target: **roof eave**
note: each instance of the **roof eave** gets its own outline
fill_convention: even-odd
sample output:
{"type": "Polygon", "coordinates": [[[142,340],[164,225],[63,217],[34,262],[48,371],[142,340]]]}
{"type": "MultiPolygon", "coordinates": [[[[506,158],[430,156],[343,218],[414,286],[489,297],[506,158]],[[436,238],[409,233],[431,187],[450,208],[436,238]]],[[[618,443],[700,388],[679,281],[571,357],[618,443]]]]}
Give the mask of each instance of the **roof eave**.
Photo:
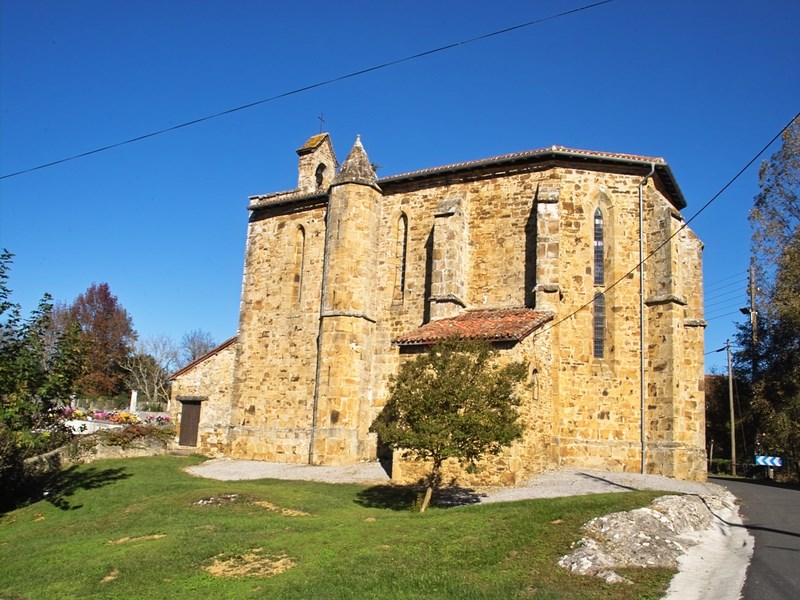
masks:
{"type": "Polygon", "coordinates": [[[459,172],[467,172],[487,167],[532,162],[544,162],[548,160],[563,160],[632,166],[646,175],[652,165],[667,190],[674,206],[680,210],[688,206],[668,164],[662,158],[616,155],[586,151],[579,151],[563,148],[554,147],[511,154],[468,162],[449,165],[385,177],[378,180],[378,184],[383,187],[387,184],[400,183],[422,179],[439,177],[459,172]]]}

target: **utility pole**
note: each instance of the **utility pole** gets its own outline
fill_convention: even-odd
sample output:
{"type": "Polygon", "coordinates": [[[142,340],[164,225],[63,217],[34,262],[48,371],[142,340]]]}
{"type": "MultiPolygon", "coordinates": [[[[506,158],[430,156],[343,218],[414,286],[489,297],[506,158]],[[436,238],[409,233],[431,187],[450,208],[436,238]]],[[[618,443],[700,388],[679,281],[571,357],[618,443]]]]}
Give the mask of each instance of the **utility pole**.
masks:
{"type": "Polygon", "coordinates": [[[732,474],[735,478],[736,474],[736,457],[735,424],[734,407],[733,384],[732,361],[731,354],[730,341],[726,340],[727,359],[728,369],[729,398],[730,412],[731,449],[731,462],[732,474]]]}

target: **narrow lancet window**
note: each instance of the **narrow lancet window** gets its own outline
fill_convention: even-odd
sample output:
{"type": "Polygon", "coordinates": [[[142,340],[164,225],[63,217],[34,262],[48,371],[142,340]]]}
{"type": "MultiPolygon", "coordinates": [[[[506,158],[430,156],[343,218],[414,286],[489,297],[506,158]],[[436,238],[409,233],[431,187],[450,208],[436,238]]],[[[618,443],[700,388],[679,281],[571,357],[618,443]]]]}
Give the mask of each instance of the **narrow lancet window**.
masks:
{"type": "Polygon", "coordinates": [[[294,256],[293,291],[293,302],[297,305],[301,304],[302,296],[305,250],[305,232],[302,226],[299,225],[295,233],[294,256]]]}
{"type": "Polygon", "coordinates": [[[593,354],[595,358],[604,358],[606,326],[606,314],[605,299],[603,294],[599,293],[595,295],[593,305],[593,354]]]}
{"type": "Polygon", "coordinates": [[[396,253],[395,262],[396,266],[395,281],[393,300],[393,304],[402,304],[404,298],[406,281],[407,253],[408,221],[405,214],[401,214],[397,222],[396,253]]]}
{"type": "Polygon", "coordinates": [[[604,285],[604,239],[603,218],[602,213],[599,208],[595,210],[594,219],[594,285],[604,285]]]}

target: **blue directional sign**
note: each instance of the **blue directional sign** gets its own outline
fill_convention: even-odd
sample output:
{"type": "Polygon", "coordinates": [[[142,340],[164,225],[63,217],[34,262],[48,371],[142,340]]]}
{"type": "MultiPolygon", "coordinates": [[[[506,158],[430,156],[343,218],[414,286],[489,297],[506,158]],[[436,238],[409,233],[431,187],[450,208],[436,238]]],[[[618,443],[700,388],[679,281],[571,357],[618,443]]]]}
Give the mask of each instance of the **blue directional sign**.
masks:
{"type": "Polygon", "coordinates": [[[755,464],[757,465],[775,467],[780,467],[783,465],[781,457],[761,456],[755,456],[755,464]]]}

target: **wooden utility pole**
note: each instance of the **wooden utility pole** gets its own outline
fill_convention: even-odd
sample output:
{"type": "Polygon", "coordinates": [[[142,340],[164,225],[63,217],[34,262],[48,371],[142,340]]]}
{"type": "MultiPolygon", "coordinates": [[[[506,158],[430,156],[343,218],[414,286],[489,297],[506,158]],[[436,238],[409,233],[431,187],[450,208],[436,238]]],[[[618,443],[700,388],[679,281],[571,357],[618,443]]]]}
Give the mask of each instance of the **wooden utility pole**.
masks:
{"type": "Polygon", "coordinates": [[[733,380],[732,363],[730,341],[726,340],[728,372],[729,395],[730,415],[731,455],[731,461],[732,475],[736,477],[736,453],[735,430],[734,402],[733,387],[733,380]]]}
{"type": "MultiPolygon", "coordinates": [[[[752,265],[750,268],[749,286],[750,300],[750,316],[752,332],[752,339],[754,347],[755,348],[757,341],[757,318],[758,314],[756,308],[756,293],[755,274],[755,270],[752,265]]],[[[754,353],[755,356],[755,349],[754,353]]]]}

